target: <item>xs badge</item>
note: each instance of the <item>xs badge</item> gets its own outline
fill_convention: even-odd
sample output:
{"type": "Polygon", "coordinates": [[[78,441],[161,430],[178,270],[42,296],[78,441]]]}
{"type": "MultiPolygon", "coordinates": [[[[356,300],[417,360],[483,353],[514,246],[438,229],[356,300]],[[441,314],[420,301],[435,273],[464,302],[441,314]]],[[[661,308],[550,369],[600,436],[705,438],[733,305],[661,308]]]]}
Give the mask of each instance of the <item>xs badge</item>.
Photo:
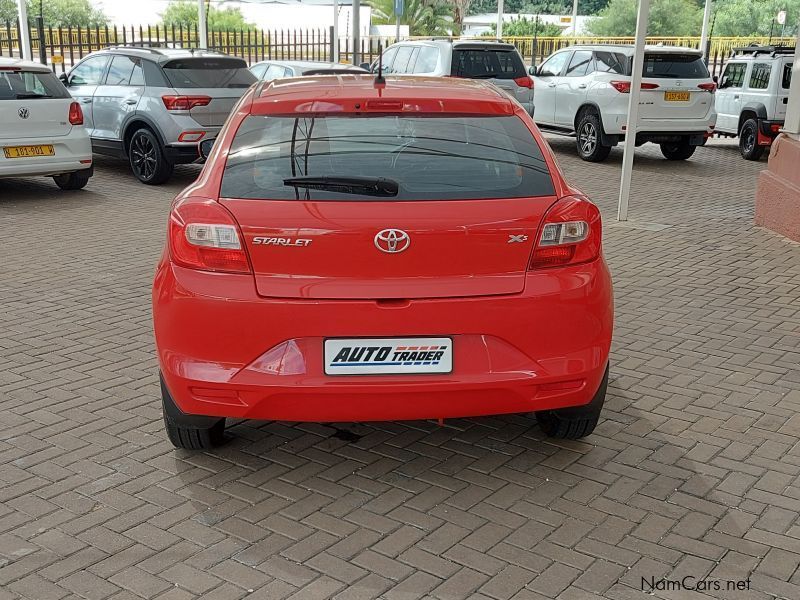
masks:
{"type": "Polygon", "coordinates": [[[509,238],[507,243],[511,244],[512,243],[523,243],[528,240],[528,236],[523,234],[516,235],[514,234],[509,234],[509,238]]]}

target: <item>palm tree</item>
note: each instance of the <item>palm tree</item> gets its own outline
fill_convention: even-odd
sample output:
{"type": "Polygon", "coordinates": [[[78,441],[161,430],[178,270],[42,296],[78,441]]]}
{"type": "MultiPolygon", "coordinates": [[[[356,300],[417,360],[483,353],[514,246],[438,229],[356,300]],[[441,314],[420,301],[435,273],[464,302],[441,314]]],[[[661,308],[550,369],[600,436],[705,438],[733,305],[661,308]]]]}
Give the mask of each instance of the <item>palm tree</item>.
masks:
{"type": "MultiPolygon", "coordinates": [[[[449,5],[442,0],[405,0],[404,12],[400,19],[401,23],[409,26],[410,35],[417,36],[426,36],[449,35],[453,28],[452,11],[449,5]]],[[[370,0],[373,11],[373,16],[372,20],[374,24],[394,24],[396,20],[394,9],[394,0],[370,0]]]]}

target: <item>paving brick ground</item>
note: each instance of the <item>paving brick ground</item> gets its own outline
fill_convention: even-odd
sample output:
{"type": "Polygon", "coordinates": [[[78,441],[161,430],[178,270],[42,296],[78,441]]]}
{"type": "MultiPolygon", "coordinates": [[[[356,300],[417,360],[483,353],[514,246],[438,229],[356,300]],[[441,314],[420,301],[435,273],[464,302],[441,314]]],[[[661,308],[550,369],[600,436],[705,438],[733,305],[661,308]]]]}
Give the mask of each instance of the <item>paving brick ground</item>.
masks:
{"type": "Polygon", "coordinates": [[[450,421],[442,428],[431,422],[340,425],[361,437],[348,443],[327,425],[241,422],[230,428],[231,442],[212,455],[173,450],[162,430],[150,320],[149,287],[163,238],[170,197],[197,174],[194,167],[181,168],[171,185],[155,188],[135,184],[122,163],[103,159],[87,191],[62,194],[47,179],[0,182],[0,598],[235,599],[323,598],[580,600],[641,598],[642,578],[749,580],[750,590],[698,592],[655,591],[660,598],[800,599],[800,247],[752,225],[754,181],[765,163],[744,162],[731,144],[713,143],[686,163],[664,162],[656,148],[641,148],[631,204],[632,226],[614,223],[621,151],[615,150],[607,164],[586,164],[575,158],[571,139],[552,140],[567,175],[600,203],[606,220],[606,253],[615,278],[617,323],[606,417],[594,435],[582,442],[546,441],[532,418],[521,416],[450,421]]]}

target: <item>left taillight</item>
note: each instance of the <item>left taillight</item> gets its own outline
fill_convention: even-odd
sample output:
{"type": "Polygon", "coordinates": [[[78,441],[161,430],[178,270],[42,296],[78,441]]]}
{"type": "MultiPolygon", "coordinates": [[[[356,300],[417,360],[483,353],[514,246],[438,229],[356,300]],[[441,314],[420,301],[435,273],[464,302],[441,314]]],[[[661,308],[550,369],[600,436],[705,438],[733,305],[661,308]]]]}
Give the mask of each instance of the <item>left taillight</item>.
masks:
{"type": "Polygon", "coordinates": [[[580,197],[566,197],[559,200],[550,208],[545,216],[542,228],[531,258],[529,266],[531,270],[585,263],[596,259],[600,254],[602,234],[601,216],[598,207],[588,200],[580,197]]]}
{"type": "Polygon", "coordinates": [[[250,273],[251,269],[246,252],[243,246],[243,238],[236,222],[233,217],[224,207],[214,200],[188,197],[178,202],[171,211],[169,221],[169,248],[172,261],[181,266],[199,270],[235,273],[250,273]]]}
{"type": "Polygon", "coordinates": [[[84,119],[82,110],[78,102],[72,102],[69,107],[68,118],[70,125],[84,125],[84,119]]]}
{"type": "Polygon", "coordinates": [[[515,78],[514,81],[518,86],[527,88],[531,89],[535,86],[532,78],[526,75],[521,77],[515,78]]]}

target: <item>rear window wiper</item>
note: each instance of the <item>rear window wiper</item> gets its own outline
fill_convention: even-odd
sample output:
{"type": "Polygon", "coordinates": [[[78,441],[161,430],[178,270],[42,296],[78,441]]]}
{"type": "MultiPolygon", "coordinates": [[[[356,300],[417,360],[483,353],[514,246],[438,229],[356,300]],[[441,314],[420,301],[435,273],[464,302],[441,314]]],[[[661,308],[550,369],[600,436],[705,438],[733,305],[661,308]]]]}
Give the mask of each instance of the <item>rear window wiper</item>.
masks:
{"type": "Polygon", "coordinates": [[[282,180],[285,186],[317,190],[330,191],[345,194],[355,194],[385,197],[392,197],[397,195],[399,190],[399,184],[392,179],[377,177],[345,176],[301,176],[282,180]]]}

